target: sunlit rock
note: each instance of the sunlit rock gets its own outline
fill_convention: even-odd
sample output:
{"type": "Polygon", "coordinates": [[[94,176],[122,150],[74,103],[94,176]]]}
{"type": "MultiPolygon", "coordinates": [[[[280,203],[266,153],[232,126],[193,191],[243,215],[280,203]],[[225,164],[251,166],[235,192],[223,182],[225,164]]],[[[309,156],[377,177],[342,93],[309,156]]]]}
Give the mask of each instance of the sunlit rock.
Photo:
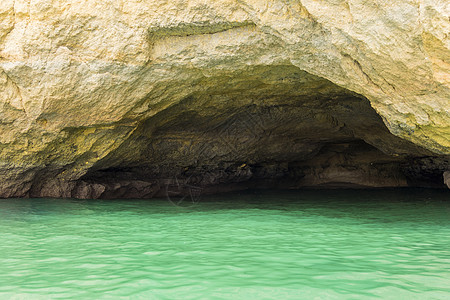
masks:
{"type": "Polygon", "coordinates": [[[438,0],[405,1],[313,0],[291,1],[230,0],[158,1],[1,0],[0,9],[0,197],[40,196],[89,198],[121,196],[150,197],[163,194],[165,184],[178,177],[200,186],[222,189],[247,186],[300,187],[305,186],[342,185],[380,187],[385,186],[431,185],[442,186],[442,172],[447,170],[450,151],[450,40],[449,3],[438,0]]]}

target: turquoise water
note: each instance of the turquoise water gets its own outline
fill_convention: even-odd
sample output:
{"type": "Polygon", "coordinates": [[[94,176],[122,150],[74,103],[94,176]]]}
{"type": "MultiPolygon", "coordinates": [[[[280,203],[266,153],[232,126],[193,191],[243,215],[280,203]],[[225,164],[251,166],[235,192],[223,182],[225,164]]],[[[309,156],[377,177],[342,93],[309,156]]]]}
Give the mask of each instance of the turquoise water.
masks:
{"type": "Polygon", "coordinates": [[[426,190],[385,190],[381,191],[335,191],[263,192],[201,197],[196,205],[185,208],[172,206],[167,200],[88,200],[14,199],[0,200],[0,299],[204,299],[450,299],[450,192],[426,190]]]}

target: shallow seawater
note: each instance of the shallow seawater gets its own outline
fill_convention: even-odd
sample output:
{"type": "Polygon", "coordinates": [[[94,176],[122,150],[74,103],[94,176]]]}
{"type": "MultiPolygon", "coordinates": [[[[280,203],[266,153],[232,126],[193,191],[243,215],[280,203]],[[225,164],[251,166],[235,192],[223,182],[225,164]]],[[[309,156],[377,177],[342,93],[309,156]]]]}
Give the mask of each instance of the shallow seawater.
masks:
{"type": "Polygon", "coordinates": [[[98,200],[12,199],[0,200],[0,299],[96,299],[100,298],[151,299],[450,299],[450,192],[446,190],[357,190],[281,192],[277,191],[250,192],[200,197],[195,205],[188,207],[174,207],[167,199],[147,200],[98,200]]]}

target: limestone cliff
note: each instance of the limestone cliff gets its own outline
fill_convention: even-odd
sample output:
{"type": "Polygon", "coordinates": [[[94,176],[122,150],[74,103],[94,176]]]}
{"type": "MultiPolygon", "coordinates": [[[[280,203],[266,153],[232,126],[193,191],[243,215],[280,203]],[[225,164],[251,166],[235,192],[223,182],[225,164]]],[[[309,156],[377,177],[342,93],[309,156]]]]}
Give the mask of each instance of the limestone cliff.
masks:
{"type": "Polygon", "coordinates": [[[149,197],[161,194],[164,185],[180,178],[204,187],[243,185],[293,187],[349,184],[367,186],[443,185],[443,172],[449,169],[450,141],[450,3],[444,0],[379,1],[343,0],[189,0],[1,0],[0,6],[0,196],[106,197],[123,196],[149,197]]]}

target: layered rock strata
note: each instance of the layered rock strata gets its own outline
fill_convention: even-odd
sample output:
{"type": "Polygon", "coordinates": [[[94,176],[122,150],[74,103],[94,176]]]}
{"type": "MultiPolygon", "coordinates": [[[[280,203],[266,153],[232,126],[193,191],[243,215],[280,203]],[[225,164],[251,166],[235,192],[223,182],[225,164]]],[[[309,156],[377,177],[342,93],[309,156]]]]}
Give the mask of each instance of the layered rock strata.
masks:
{"type": "Polygon", "coordinates": [[[167,194],[169,187],[196,188],[211,192],[248,187],[359,187],[444,186],[443,173],[449,170],[450,140],[450,37],[450,7],[447,1],[431,0],[409,1],[310,0],[292,1],[219,1],[197,0],[186,1],[98,0],[8,0],[0,2],[0,197],[152,197],[167,194]]]}

